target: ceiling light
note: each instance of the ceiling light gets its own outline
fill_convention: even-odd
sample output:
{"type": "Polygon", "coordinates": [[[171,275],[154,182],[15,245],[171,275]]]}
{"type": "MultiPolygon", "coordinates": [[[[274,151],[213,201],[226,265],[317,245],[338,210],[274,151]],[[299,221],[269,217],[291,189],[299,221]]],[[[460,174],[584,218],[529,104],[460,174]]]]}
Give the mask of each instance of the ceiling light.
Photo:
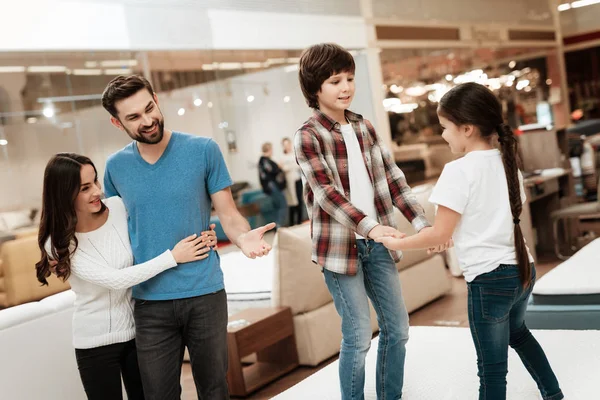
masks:
{"type": "Polygon", "coordinates": [[[185,114],[186,110],[183,108],[179,108],[178,112],[177,112],[179,116],[183,116],[185,114]]]}
{"type": "Polygon", "coordinates": [[[575,1],[571,3],[571,8],[578,8],[586,6],[595,4],[600,3],[600,0],[578,0],[580,1],[575,1]]]}
{"type": "Polygon", "coordinates": [[[219,69],[222,70],[234,70],[241,69],[242,67],[242,63],[236,62],[228,62],[226,63],[219,63],[219,69]]]}
{"type": "Polygon", "coordinates": [[[101,61],[100,64],[103,67],[115,67],[113,68],[122,67],[131,67],[136,66],[138,65],[138,61],[134,59],[130,59],[128,60],[109,60],[101,61]]]}
{"type": "Polygon", "coordinates": [[[73,75],[100,75],[102,74],[102,70],[100,69],[76,69],[72,70],[72,72],[73,75]]]}
{"type": "Polygon", "coordinates": [[[0,146],[6,146],[8,143],[8,141],[4,139],[0,139],[0,146]]]}
{"type": "Polygon", "coordinates": [[[284,58],[269,58],[268,60],[267,58],[267,63],[272,64],[281,64],[286,62],[286,59],[284,58]]]}
{"type": "Polygon", "coordinates": [[[401,93],[404,89],[403,87],[402,87],[394,84],[390,86],[390,91],[395,94],[401,93]]]}
{"type": "Polygon", "coordinates": [[[52,105],[46,105],[43,109],[43,115],[48,118],[52,118],[55,114],[55,111],[52,105]]]}
{"type": "Polygon", "coordinates": [[[202,100],[198,98],[196,98],[193,103],[196,107],[198,107],[202,105],[202,100]]]}
{"type": "Polygon", "coordinates": [[[0,66],[0,73],[12,73],[25,72],[25,67],[23,66],[0,66]]]}
{"type": "Polygon", "coordinates": [[[254,101],[255,97],[253,95],[249,95],[247,98],[247,100],[249,103],[254,101]]]}
{"type": "Polygon", "coordinates": [[[525,80],[518,81],[516,85],[517,90],[521,90],[529,86],[530,82],[530,81],[525,79],[525,80]]]}
{"type": "Polygon", "coordinates": [[[285,96],[283,99],[284,103],[289,103],[290,101],[290,96],[285,96]]]}
{"type": "Polygon", "coordinates": [[[31,66],[27,68],[27,71],[31,73],[58,73],[67,71],[65,66],[31,66]]]}
{"type": "Polygon", "coordinates": [[[558,7],[558,11],[560,12],[565,11],[570,9],[571,7],[570,3],[566,3],[564,4],[560,4],[558,7]]]}
{"type": "Polygon", "coordinates": [[[259,62],[244,62],[243,64],[242,62],[242,67],[248,69],[257,68],[261,68],[263,67],[263,63],[259,62]]]}
{"type": "Polygon", "coordinates": [[[115,69],[105,69],[104,72],[105,75],[128,75],[132,73],[132,70],[129,68],[119,68],[115,69]]]}

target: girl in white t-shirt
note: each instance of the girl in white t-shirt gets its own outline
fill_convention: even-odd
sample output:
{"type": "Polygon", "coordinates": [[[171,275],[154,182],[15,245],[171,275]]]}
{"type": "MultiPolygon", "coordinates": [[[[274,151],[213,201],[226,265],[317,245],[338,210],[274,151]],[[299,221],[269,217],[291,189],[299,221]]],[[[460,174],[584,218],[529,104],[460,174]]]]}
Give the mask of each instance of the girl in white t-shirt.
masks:
{"type": "Polygon", "coordinates": [[[465,156],[446,165],[430,197],[430,202],[439,205],[434,226],[413,236],[404,238],[384,237],[377,240],[393,251],[426,248],[438,248],[453,238],[458,259],[468,285],[468,311],[470,327],[477,353],[480,382],[479,400],[506,400],[506,384],[508,349],[509,345],[516,351],[538,386],[544,400],[564,399],[559,384],[542,349],[525,324],[524,315],[536,276],[532,258],[526,245],[520,225],[520,217],[525,199],[522,178],[517,165],[517,140],[509,126],[503,123],[501,104],[490,90],[476,83],[466,83],[452,88],[439,102],[438,115],[444,131],[442,137],[448,142],[453,153],[465,153],[465,156]],[[492,140],[496,136],[501,150],[494,148],[492,140]]]}

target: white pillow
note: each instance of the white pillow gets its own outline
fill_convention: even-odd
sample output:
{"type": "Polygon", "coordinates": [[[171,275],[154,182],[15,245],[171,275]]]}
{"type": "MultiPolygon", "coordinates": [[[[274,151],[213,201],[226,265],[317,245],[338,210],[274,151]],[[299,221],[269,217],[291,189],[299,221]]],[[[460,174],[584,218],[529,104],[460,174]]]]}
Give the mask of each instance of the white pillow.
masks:
{"type": "Polygon", "coordinates": [[[3,216],[2,218],[2,213],[0,213],[0,232],[3,232],[8,231],[6,224],[4,221],[3,216]]]}
{"type": "Polygon", "coordinates": [[[4,221],[5,230],[10,231],[23,227],[29,226],[33,223],[30,218],[30,210],[20,210],[22,211],[6,212],[0,214],[0,219],[4,221]]]}

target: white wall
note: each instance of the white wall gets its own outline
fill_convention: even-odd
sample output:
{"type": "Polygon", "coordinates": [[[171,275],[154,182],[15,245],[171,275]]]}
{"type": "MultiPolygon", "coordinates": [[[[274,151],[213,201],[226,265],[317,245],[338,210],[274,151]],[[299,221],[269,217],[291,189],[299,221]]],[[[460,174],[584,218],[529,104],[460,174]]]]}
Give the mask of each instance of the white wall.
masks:
{"type": "Polygon", "coordinates": [[[366,48],[365,22],[359,15],[358,0],[329,0],[325,2],[318,0],[305,0],[299,5],[297,1],[269,0],[245,2],[237,7],[231,2],[208,1],[174,0],[167,1],[97,0],[25,0],[15,1],[3,0],[2,9],[0,28],[0,51],[79,50],[133,50],[222,49],[302,49],[316,42],[333,41],[350,48],[366,48]]]}
{"type": "MultiPolygon", "coordinates": [[[[167,128],[213,138],[221,148],[234,181],[247,181],[258,188],[258,174],[256,166],[260,156],[262,143],[269,141],[274,144],[274,159],[280,157],[282,153],[280,142],[285,137],[291,137],[297,129],[312,113],[305,102],[298,84],[297,70],[289,71],[284,68],[277,68],[230,79],[159,94],[159,100],[167,128]],[[222,122],[227,122],[229,130],[236,131],[238,153],[228,153],[224,130],[217,126],[222,122]],[[195,107],[192,102],[198,96],[204,103],[199,107],[195,107]],[[187,110],[182,117],[176,113],[181,107],[187,110]],[[247,100],[250,94],[256,98],[251,104],[247,100]],[[290,97],[289,104],[282,101],[286,95],[290,97]],[[209,100],[215,105],[208,109],[209,100]]],[[[14,207],[19,205],[38,206],[41,201],[43,170],[50,157],[59,152],[75,152],[85,154],[93,160],[102,179],[106,157],[131,142],[127,135],[110,125],[107,112],[100,107],[94,107],[74,114],[59,114],[61,122],[72,122],[74,126],[64,129],[41,118],[37,124],[10,125],[4,128],[8,146],[0,147],[0,209],[14,207]]],[[[371,99],[366,58],[362,53],[355,56],[356,66],[356,94],[352,109],[373,121],[374,111],[371,99]]]]}
{"type": "Polygon", "coordinates": [[[592,5],[568,10],[560,13],[560,17],[563,36],[571,36],[600,30],[600,4],[596,4],[592,5]]]}

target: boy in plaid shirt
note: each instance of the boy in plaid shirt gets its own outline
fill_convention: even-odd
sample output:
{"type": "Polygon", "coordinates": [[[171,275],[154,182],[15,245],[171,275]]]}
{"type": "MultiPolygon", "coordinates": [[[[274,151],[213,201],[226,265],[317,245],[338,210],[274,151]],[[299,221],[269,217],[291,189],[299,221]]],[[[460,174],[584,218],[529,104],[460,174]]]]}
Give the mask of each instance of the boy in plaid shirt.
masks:
{"type": "Polygon", "coordinates": [[[305,98],[314,113],[294,135],[294,148],[297,161],[301,168],[305,199],[311,223],[312,247],[312,260],[323,269],[326,283],[342,321],[342,340],[339,371],[342,399],[364,399],[365,358],[369,349],[372,335],[368,299],[372,301],[380,327],[376,387],[378,399],[400,399],[402,394],[406,342],[409,328],[408,315],[402,295],[396,264],[402,257],[401,252],[391,252],[374,240],[381,236],[405,236],[396,229],[393,206],[397,207],[418,231],[430,226],[424,215],[424,210],[417,202],[402,172],[397,166],[369,121],[348,110],[355,92],[354,76],[355,64],[352,55],[340,46],[333,44],[319,44],[306,49],[300,58],[299,81],[305,98]]]}

